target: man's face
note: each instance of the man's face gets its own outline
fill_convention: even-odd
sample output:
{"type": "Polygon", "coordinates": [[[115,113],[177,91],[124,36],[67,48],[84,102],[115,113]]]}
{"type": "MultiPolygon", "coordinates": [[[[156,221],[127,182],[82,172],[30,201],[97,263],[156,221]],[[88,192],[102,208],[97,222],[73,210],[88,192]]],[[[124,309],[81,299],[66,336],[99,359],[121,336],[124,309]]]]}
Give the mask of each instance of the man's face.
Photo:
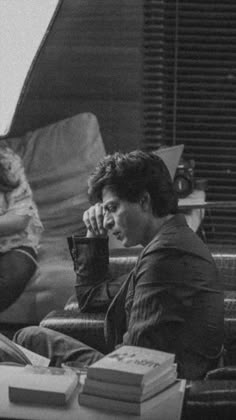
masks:
{"type": "Polygon", "coordinates": [[[146,215],[140,203],[135,203],[120,199],[116,194],[109,189],[106,186],[103,190],[103,194],[102,198],[104,211],[104,225],[105,229],[109,230],[118,240],[120,240],[125,247],[128,247],[137,245],[142,244],[145,233],[146,219],[146,215]]]}

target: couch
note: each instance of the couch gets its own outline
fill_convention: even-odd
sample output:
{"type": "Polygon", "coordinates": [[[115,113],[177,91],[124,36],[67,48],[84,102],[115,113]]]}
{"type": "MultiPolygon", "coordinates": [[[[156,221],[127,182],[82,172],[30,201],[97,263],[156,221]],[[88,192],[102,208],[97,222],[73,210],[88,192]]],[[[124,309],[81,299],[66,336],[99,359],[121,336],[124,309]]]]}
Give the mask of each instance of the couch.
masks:
{"type": "Polygon", "coordinates": [[[38,207],[40,217],[44,226],[44,231],[41,239],[38,260],[38,269],[26,287],[23,293],[13,305],[0,314],[1,331],[4,331],[4,326],[17,328],[24,325],[37,324],[53,309],[62,308],[73,292],[75,280],[73,270],[73,265],[69,254],[66,237],[76,232],[83,235],[82,213],[88,207],[87,188],[87,178],[97,161],[104,156],[105,151],[97,119],[92,113],[82,113],[28,133],[21,137],[1,140],[2,144],[9,146],[20,155],[23,161],[27,175],[33,191],[35,201],[38,207]]]}
{"type": "MultiPolygon", "coordinates": [[[[182,416],[182,420],[227,420],[236,418],[236,254],[234,249],[228,246],[217,246],[209,245],[213,256],[220,271],[225,295],[225,352],[224,363],[225,367],[221,367],[214,372],[206,380],[189,382],[187,386],[182,416]]],[[[101,352],[106,352],[106,345],[103,332],[105,313],[81,313],[79,309],[75,293],[74,292],[67,302],[63,309],[58,310],[54,309],[41,321],[40,325],[69,335],[87,343],[92,346],[96,346],[101,352]]],[[[110,252],[110,272],[114,278],[124,275],[132,268],[141,250],[137,247],[128,249],[112,249],[110,252]]]]}
{"type": "MultiPolygon", "coordinates": [[[[87,194],[87,178],[98,162],[106,154],[98,122],[96,116],[91,113],[81,113],[30,132],[20,137],[2,139],[1,144],[11,147],[21,157],[28,177],[44,228],[40,244],[38,260],[38,269],[17,301],[6,310],[0,313],[0,326],[2,332],[13,331],[23,326],[37,324],[53,309],[57,310],[62,309],[74,290],[75,278],[66,238],[74,233],[85,235],[82,219],[83,212],[89,205],[87,194]]],[[[183,150],[183,145],[178,145],[160,152],[173,175],[183,150]]],[[[110,248],[118,246],[114,239],[110,241],[110,248]]]]}

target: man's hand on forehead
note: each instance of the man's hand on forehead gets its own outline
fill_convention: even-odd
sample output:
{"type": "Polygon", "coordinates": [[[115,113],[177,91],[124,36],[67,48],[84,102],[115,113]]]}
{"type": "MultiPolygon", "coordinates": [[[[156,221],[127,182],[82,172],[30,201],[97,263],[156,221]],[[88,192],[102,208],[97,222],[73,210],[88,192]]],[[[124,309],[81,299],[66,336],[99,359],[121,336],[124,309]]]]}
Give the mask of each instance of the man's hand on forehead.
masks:
{"type": "Polygon", "coordinates": [[[104,208],[102,203],[96,203],[96,204],[92,206],[84,212],[83,219],[83,221],[87,229],[87,237],[106,236],[107,236],[107,232],[104,228],[103,224],[104,218],[104,208]]]}

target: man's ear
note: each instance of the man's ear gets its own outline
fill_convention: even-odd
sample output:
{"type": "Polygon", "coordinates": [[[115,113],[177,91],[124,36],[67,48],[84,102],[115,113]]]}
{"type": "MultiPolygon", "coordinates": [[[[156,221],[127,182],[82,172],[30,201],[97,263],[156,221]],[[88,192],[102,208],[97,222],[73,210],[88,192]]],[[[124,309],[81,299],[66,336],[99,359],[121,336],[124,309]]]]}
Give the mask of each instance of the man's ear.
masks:
{"type": "Polygon", "coordinates": [[[140,201],[140,203],[144,211],[149,211],[151,208],[152,210],[151,199],[149,192],[145,191],[142,195],[140,201]]]}

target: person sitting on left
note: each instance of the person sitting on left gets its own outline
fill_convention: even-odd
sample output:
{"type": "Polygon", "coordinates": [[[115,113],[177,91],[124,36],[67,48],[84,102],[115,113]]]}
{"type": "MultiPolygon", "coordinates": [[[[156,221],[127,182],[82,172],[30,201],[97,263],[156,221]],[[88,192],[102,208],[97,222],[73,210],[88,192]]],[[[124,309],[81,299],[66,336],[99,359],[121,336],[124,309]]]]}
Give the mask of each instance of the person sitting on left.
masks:
{"type": "Polygon", "coordinates": [[[33,199],[32,192],[24,170],[21,158],[9,148],[4,146],[0,146],[0,312],[5,310],[20,296],[28,282],[36,271],[37,265],[37,253],[39,241],[43,227],[41,223],[36,205],[33,199]]]}

